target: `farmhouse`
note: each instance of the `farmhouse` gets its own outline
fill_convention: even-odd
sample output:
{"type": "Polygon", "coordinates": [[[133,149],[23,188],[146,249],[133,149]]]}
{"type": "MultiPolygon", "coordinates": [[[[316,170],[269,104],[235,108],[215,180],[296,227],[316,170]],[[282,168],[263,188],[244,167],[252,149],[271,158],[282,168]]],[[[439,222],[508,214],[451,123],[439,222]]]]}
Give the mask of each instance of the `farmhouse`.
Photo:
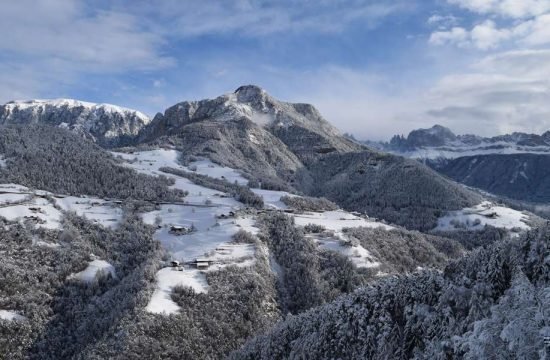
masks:
{"type": "Polygon", "coordinates": [[[210,262],[208,259],[198,258],[195,262],[197,269],[201,270],[205,270],[209,268],[210,262]]]}
{"type": "Polygon", "coordinates": [[[184,235],[192,232],[193,230],[192,228],[185,226],[176,225],[172,225],[170,228],[169,232],[174,235],[184,235]]]}

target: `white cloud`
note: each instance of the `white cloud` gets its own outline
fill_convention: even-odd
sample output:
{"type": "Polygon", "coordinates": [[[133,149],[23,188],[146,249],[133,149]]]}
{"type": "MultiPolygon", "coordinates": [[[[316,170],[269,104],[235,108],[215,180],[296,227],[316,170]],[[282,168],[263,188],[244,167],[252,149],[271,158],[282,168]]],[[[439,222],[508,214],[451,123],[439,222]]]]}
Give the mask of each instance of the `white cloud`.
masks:
{"type": "Polygon", "coordinates": [[[301,1],[285,0],[269,2],[253,0],[225,1],[208,1],[196,2],[176,0],[166,0],[161,2],[138,1],[135,7],[142,14],[154,14],[165,20],[168,25],[163,29],[169,35],[192,37],[211,34],[224,34],[233,33],[254,37],[277,33],[289,33],[314,32],[329,33],[342,31],[348,25],[355,22],[360,22],[367,25],[373,25],[385,17],[412,5],[404,1],[381,1],[375,2],[367,0],[335,0],[331,1],[323,0],[317,1],[307,0],[301,1]]]}
{"type": "Polygon", "coordinates": [[[439,28],[430,35],[430,43],[437,45],[452,44],[462,47],[469,47],[484,50],[494,49],[503,46],[517,45],[538,46],[550,44],[550,0],[448,0],[448,2],[459,6],[481,15],[484,19],[469,30],[464,28],[443,29],[439,28]],[[496,19],[501,19],[501,24],[497,26],[496,19]]]}
{"type": "Polygon", "coordinates": [[[430,43],[436,45],[443,45],[449,43],[456,44],[460,46],[465,46],[469,43],[469,39],[470,35],[464,28],[460,27],[454,27],[448,31],[437,31],[432,33],[429,40],[430,43]]]}
{"type": "Polygon", "coordinates": [[[446,30],[452,27],[453,27],[459,23],[459,19],[456,17],[452,15],[444,15],[434,14],[428,18],[427,23],[430,25],[435,26],[439,29],[442,30],[446,30]]]}
{"type": "Polygon", "coordinates": [[[525,30],[527,34],[522,40],[525,44],[530,45],[543,45],[550,44],[550,13],[543,15],[539,16],[524,25],[528,28],[525,30]]]}
{"type": "Polygon", "coordinates": [[[474,46],[480,49],[484,50],[491,49],[497,47],[500,43],[509,39],[513,36],[513,31],[508,29],[498,29],[495,23],[491,20],[487,20],[481,24],[477,25],[471,30],[470,35],[471,41],[474,46]]]}
{"type": "Polygon", "coordinates": [[[434,45],[439,45],[452,44],[461,47],[469,47],[484,50],[494,49],[505,44],[537,46],[550,44],[550,14],[546,14],[537,17],[531,20],[522,21],[512,26],[499,28],[493,20],[487,20],[474,26],[470,31],[460,27],[456,27],[446,31],[436,31],[431,34],[429,42],[434,45]]]}
{"type": "Polygon", "coordinates": [[[492,14],[517,19],[537,16],[550,11],[550,0],[448,0],[449,3],[457,5],[468,10],[482,14],[492,14]]]}
{"type": "Polygon", "coordinates": [[[550,50],[522,50],[505,52],[487,56],[472,66],[472,72],[455,74],[444,76],[429,92],[425,102],[432,107],[426,112],[436,122],[440,122],[460,132],[476,132],[486,135],[508,133],[514,131],[525,131],[539,133],[547,131],[550,127],[550,64],[550,50]]]}
{"type": "Polygon", "coordinates": [[[53,59],[77,66],[85,67],[89,70],[113,71],[158,68],[171,64],[173,60],[159,54],[158,48],[163,40],[157,35],[140,29],[139,19],[124,13],[109,11],[92,11],[86,8],[83,2],[77,1],[50,0],[40,1],[20,0],[2,4],[2,20],[0,24],[0,51],[26,56],[36,56],[48,59],[53,59]]]}

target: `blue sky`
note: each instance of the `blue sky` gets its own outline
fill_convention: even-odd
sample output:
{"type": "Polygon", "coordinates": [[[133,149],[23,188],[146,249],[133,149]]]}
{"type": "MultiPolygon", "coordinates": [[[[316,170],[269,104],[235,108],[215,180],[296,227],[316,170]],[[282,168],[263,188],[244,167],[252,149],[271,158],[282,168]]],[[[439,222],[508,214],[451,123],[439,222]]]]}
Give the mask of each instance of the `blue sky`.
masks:
{"type": "Polygon", "coordinates": [[[359,138],[386,139],[392,135],[439,123],[448,126],[456,132],[492,135],[516,131],[544,132],[550,129],[550,0],[425,0],[383,1],[351,0],[256,1],[116,0],[111,1],[20,0],[3,4],[3,20],[0,27],[0,102],[18,99],[66,97],[95,102],[106,102],[133,108],[152,115],[180,101],[213,97],[233,90],[243,84],[257,84],[282,100],[313,103],[325,117],[343,131],[352,132],[359,138]]]}

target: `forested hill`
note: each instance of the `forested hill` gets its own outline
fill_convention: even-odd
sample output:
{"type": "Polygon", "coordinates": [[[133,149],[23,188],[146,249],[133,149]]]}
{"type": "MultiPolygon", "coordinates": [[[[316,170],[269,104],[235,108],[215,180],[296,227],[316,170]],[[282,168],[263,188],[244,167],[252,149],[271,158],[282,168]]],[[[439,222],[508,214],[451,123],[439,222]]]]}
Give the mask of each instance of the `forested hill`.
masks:
{"type": "Polygon", "coordinates": [[[448,266],[443,273],[425,272],[410,276],[388,278],[325,306],[288,319],[268,333],[253,340],[232,355],[230,359],[277,359],[300,358],[331,359],[337,358],[356,359],[441,359],[445,358],[484,359],[533,359],[544,358],[544,336],[550,336],[550,268],[549,264],[550,244],[550,225],[529,233],[519,239],[496,243],[448,266]]]}
{"type": "Polygon", "coordinates": [[[6,166],[0,166],[0,183],[12,183],[66,195],[87,195],[123,199],[130,198],[148,200],[175,200],[184,195],[183,192],[167,188],[174,182],[164,177],[153,177],[140,174],[129,168],[121,166],[112,155],[93,143],[63,129],[42,125],[12,125],[0,127],[0,154],[6,166]]]}

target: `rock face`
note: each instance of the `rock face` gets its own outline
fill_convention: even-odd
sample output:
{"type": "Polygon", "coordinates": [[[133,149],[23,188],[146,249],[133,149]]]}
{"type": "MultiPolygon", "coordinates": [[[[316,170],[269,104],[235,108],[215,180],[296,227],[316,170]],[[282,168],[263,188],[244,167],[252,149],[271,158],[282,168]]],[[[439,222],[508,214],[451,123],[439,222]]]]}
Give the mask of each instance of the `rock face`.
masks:
{"type": "Polygon", "coordinates": [[[137,111],[107,104],[97,104],[68,99],[58,99],[54,100],[13,101],[0,106],[0,125],[15,124],[43,124],[66,128],[102,146],[111,147],[124,145],[130,142],[150,120],[147,116],[137,111]]]}
{"type": "Polygon", "coordinates": [[[186,155],[204,156],[224,165],[243,170],[267,182],[275,182],[277,188],[288,188],[288,185],[300,181],[309,182],[307,172],[301,171],[307,163],[311,162],[328,153],[340,153],[363,150],[364,147],[345,138],[338,130],[325,120],[313,106],[306,104],[296,104],[279,101],[270,96],[266,91],[256,86],[240,86],[235,92],[223,95],[216,98],[198,101],[184,101],[169,108],[162,114],[157,114],[151,123],[141,131],[138,142],[156,145],[174,144],[186,155]]]}
{"type": "Polygon", "coordinates": [[[264,90],[256,86],[249,85],[239,87],[234,93],[226,94],[214,99],[181,102],[169,108],[162,114],[158,114],[140,136],[140,141],[150,141],[162,136],[173,134],[188,125],[205,121],[215,124],[224,124],[228,122],[248,122],[271,133],[278,138],[300,157],[311,158],[320,153],[341,152],[360,150],[361,146],[343,137],[338,130],[325,120],[315,108],[308,104],[296,104],[278,101],[272,97],[264,90]]]}
{"type": "Polygon", "coordinates": [[[514,199],[535,202],[550,202],[550,173],[548,169],[550,165],[550,131],[540,135],[536,134],[516,133],[486,138],[475,135],[455,135],[450,130],[436,124],[432,129],[421,129],[413,131],[406,137],[395,135],[389,143],[367,143],[373,147],[396,154],[419,160],[441,173],[457,181],[473,187],[479,188],[497,195],[505,196],[514,199]]]}

